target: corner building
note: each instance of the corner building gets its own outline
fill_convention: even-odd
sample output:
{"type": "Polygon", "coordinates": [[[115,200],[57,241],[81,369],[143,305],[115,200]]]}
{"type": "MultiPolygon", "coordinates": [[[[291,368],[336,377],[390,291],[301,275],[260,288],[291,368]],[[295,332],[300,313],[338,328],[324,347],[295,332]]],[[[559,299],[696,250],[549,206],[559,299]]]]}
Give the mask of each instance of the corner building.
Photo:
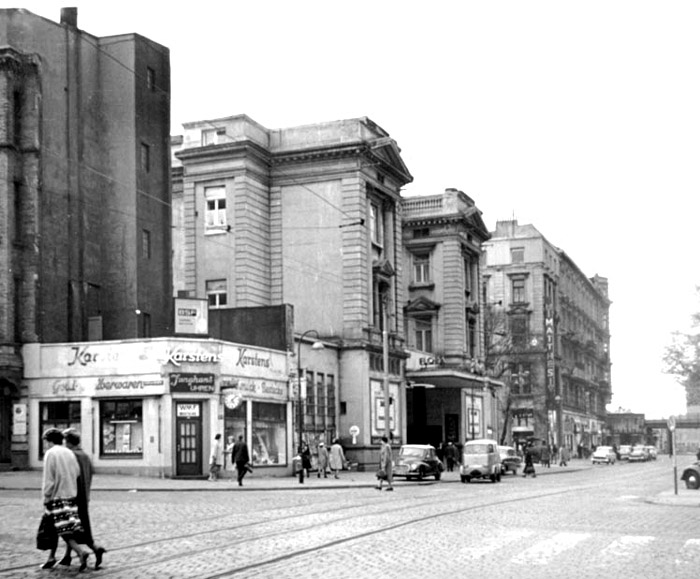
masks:
{"type": "Polygon", "coordinates": [[[497,221],[496,229],[484,246],[482,275],[485,300],[496,308],[508,336],[507,347],[500,350],[500,361],[506,368],[504,379],[508,385],[502,400],[508,442],[519,444],[533,437],[558,447],[565,446],[574,453],[585,452],[605,441],[606,405],[611,401],[609,311],[608,280],[600,276],[587,277],[564,251],[550,243],[532,224],[521,225],[515,220],[497,221]]]}
{"type": "MultiPolygon", "coordinates": [[[[166,335],[172,331],[170,218],[169,159],[169,50],[135,33],[99,38],[79,29],[76,8],[62,9],[60,22],[51,21],[22,9],[0,9],[0,187],[0,465],[26,466],[29,460],[28,391],[22,379],[25,368],[23,345],[124,339],[166,335]]],[[[63,421],[71,420],[69,402],[56,400],[46,412],[63,421]]]]}
{"type": "Polygon", "coordinates": [[[386,131],[366,117],[281,129],[268,129],[244,115],[185,123],[184,134],[173,138],[174,286],[178,296],[207,299],[211,308],[293,305],[295,345],[290,353],[290,384],[296,385],[299,368],[307,384],[300,423],[295,409],[294,449],[300,434],[314,452],[318,443],[340,437],[349,459],[361,465],[377,461],[380,438],[384,431],[383,386],[383,323],[388,318],[389,345],[390,421],[395,444],[406,440],[401,391],[405,354],[403,347],[403,303],[400,207],[400,188],[413,179],[401,159],[399,147],[386,131]],[[312,342],[319,339],[325,349],[312,351],[312,342]]]}

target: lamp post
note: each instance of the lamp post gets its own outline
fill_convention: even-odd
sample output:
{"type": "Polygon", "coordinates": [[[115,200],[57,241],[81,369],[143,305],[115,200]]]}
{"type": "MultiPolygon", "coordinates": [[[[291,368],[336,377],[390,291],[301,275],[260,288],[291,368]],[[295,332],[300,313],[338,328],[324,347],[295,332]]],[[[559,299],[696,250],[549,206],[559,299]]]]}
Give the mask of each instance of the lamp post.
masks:
{"type": "Polygon", "coordinates": [[[299,444],[298,449],[300,462],[300,466],[298,475],[300,484],[304,483],[304,474],[302,454],[303,446],[303,422],[304,418],[303,409],[302,391],[301,362],[301,346],[304,339],[308,334],[316,334],[317,341],[312,344],[312,349],[317,350],[325,348],[319,340],[320,336],[316,330],[311,329],[304,332],[299,338],[297,354],[297,369],[298,391],[297,403],[298,405],[298,428],[299,444]]]}

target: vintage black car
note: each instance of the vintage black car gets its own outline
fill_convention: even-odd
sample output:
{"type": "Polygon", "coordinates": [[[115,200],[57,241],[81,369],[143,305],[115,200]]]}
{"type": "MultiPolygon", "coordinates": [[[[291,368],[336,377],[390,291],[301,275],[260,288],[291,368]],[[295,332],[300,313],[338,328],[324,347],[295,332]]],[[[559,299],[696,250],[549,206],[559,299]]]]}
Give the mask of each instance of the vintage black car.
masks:
{"type": "Polygon", "coordinates": [[[413,478],[420,480],[426,477],[433,476],[436,480],[440,480],[444,465],[437,456],[435,448],[430,445],[423,445],[412,444],[401,446],[393,468],[393,477],[404,477],[408,480],[413,478]]]}
{"type": "Polygon", "coordinates": [[[685,482],[687,489],[691,489],[695,490],[700,489],[700,460],[690,465],[685,468],[681,476],[681,480],[685,482]]]}

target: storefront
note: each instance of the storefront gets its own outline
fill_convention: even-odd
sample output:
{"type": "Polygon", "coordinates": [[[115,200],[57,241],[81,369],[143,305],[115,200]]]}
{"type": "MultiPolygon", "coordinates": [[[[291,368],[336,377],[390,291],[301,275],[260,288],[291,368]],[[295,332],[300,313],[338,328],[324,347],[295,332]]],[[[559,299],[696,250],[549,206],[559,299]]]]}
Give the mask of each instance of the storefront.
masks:
{"type": "Polygon", "coordinates": [[[28,423],[30,466],[41,469],[44,451],[41,434],[47,427],[76,428],[81,431],[83,447],[91,457],[97,471],[172,477],[203,476],[207,471],[214,434],[221,433],[225,442],[228,437],[243,435],[250,449],[254,464],[285,474],[291,467],[292,414],[289,395],[287,354],[283,352],[212,340],[162,338],[158,339],[70,344],[33,344],[24,347],[25,381],[28,392],[28,423]]]}

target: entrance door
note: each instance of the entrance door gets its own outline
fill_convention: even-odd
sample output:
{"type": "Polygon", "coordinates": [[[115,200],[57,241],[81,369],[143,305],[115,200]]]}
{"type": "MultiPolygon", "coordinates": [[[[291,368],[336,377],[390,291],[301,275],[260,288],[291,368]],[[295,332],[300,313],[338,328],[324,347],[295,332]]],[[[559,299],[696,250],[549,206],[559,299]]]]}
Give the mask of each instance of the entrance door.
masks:
{"type": "Polygon", "coordinates": [[[177,401],[175,405],[176,423],[176,476],[198,476],[203,474],[202,463],[202,402],[177,401]]]}

